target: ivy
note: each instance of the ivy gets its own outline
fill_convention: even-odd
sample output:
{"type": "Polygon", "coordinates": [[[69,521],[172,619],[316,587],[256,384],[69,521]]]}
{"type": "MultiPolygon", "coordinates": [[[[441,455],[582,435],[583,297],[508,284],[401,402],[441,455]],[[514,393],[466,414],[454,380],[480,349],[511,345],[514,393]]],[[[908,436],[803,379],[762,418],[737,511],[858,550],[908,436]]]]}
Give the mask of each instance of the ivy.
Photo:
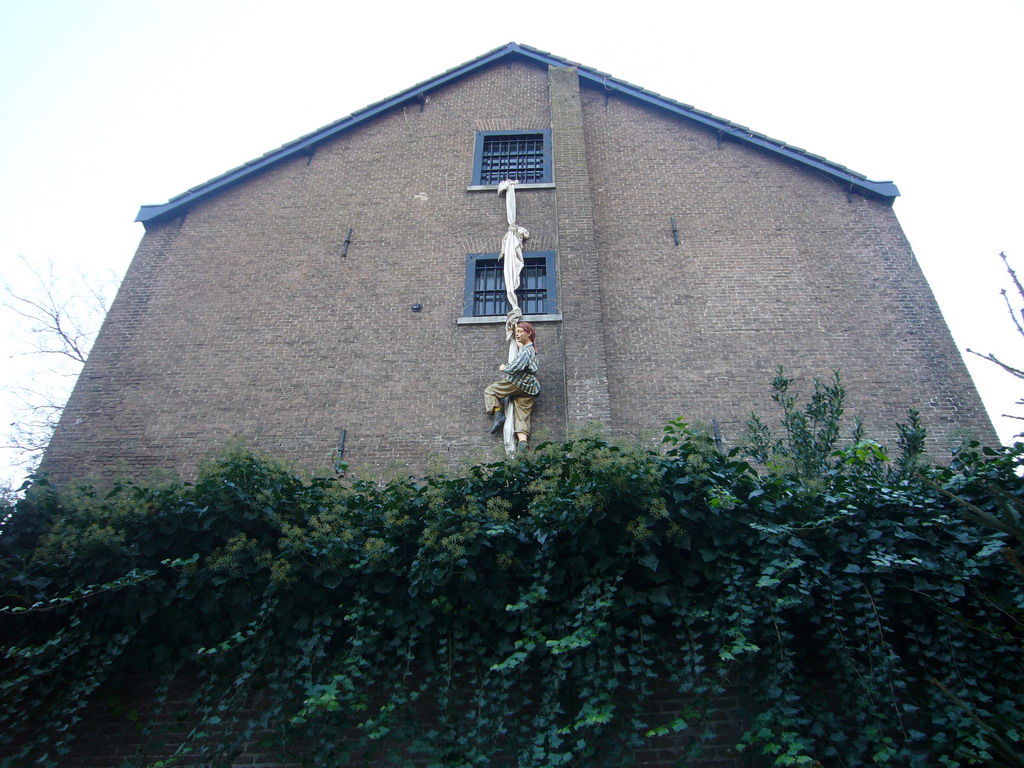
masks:
{"type": "Polygon", "coordinates": [[[893,461],[859,430],[840,448],[841,383],[819,383],[808,407],[800,408],[782,371],[775,390],[784,417],[781,437],[753,419],[751,448],[722,455],[710,438],[676,420],[667,427],[662,451],[615,443],[592,431],[503,462],[477,465],[460,474],[377,483],[340,474],[312,478],[239,448],[206,465],[195,482],[57,488],[37,477],[0,532],[0,751],[7,765],[61,765],[85,709],[142,674],[154,689],[150,709],[130,712],[141,733],[140,751],[122,765],[229,764],[255,738],[282,758],[321,766],[364,757],[437,766],[627,765],[636,749],[668,738],[682,760],[717,738],[776,766],[914,766],[1019,765],[1024,717],[1024,573],[1019,573],[1023,446],[993,449],[967,443],[945,467],[923,459],[923,434],[914,415],[901,430],[901,457],[893,461]],[[192,688],[185,735],[167,743],[159,728],[170,690],[184,679],[192,688]],[[724,693],[741,694],[747,708],[740,738],[716,730],[724,693]],[[667,688],[678,709],[667,713],[651,705],[667,688]]]}

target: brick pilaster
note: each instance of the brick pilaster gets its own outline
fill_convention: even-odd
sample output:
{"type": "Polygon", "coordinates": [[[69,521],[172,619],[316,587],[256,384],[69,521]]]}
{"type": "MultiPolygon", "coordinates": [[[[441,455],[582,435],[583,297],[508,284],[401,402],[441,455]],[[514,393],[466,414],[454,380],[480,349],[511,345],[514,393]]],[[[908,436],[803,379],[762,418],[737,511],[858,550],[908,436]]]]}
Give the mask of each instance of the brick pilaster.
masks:
{"type": "Polygon", "coordinates": [[[594,221],[578,75],[574,67],[549,67],[549,86],[551,110],[554,176],[556,195],[560,284],[559,306],[563,316],[567,408],[566,415],[568,426],[596,419],[611,427],[611,413],[594,221]]]}

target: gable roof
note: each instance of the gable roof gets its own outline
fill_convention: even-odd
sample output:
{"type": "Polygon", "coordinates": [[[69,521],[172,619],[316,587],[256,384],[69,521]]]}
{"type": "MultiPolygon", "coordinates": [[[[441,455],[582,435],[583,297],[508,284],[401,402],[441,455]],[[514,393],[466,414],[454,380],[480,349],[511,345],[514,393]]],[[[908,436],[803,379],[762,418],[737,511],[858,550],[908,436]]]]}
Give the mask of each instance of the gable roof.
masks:
{"type": "Polygon", "coordinates": [[[576,67],[580,80],[614,91],[619,95],[656,107],[715,131],[721,140],[732,140],[751,145],[783,159],[802,165],[831,177],[848,191],[891,202],[900,193],[892,181],[872,181],[846,167],[693,107],[673,100],[591,68],[524,45],[512,42],[381,101],[377,102],[173,197],[165,204],[141,206],[136,220],[145,224],[165,221],[181,215],[195,203],[218,193],[280,162],[298,155],[308,156],[316,146],[370,120],[392,108],[414,101],[434,90],[507,58],[518,58],[547,66],[576,67]]]}

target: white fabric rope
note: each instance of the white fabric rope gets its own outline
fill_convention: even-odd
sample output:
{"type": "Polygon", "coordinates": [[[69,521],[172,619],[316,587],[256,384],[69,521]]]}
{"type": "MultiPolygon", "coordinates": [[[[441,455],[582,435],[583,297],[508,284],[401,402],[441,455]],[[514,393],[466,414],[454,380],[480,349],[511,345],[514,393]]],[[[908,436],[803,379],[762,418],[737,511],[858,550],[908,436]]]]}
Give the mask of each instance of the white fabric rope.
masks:
{"type": "MultiPolygon", "coordinates": [[[[508,345],[507,363],[513,362],[518,350],[513,330],[522,316],[515,291],[520,286],[520,277],[524,264],[522,241],[529,237],[529,231],[516,223],[515,180],[508,179],[502,182],[497,189],[498,195],[505,194],[506,214],[508,229],[502,239],[499,257],[503,262],[503,273],[508,301],[511,307],[506,319],[505,334],[508,345]]],[[[514,406],[511,398],[504,398],[505,422],[503,432],[503,439],[507,453],[512,454],[515,450],[514,406]]]]}

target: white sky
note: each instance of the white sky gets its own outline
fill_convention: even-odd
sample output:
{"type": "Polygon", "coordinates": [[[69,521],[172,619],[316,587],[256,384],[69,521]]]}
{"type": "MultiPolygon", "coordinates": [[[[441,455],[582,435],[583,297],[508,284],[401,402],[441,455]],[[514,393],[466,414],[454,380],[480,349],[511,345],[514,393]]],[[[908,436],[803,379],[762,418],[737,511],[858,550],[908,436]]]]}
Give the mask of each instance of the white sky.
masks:
{"type": "MultiPolygon", "coordinates": [[[[154,204],[369,104],[513,40],[574,60],[839,162],[875,180],[895,180],[902,193],[895,208],[961,349],[968,346],[1024,363],[1024,341],[1014,337],[997,291],[1007,284],[998,253],[1003,250],[1024,269],[1022,201],[1024,104],[1020,44],[1024,30],[1024,0],[861,0],[857,3],[678,0],[668,3],[536,2],[364,3],[232,0],[0,0],[0,277],[18,282],[17,256],[36,262],[52,259],[65,271],[125,271],[144,230],[132,221],[140,204],[154,204]]],[[[995,418],[1024,393],[1024,384],[973,358],[967,361],[1003,439],[1017,432],[1015,423],[995,418]]],[[[13,354],[13,324],[0,337],[0,384],[41,377],[39,364],[13,354]]]]}

